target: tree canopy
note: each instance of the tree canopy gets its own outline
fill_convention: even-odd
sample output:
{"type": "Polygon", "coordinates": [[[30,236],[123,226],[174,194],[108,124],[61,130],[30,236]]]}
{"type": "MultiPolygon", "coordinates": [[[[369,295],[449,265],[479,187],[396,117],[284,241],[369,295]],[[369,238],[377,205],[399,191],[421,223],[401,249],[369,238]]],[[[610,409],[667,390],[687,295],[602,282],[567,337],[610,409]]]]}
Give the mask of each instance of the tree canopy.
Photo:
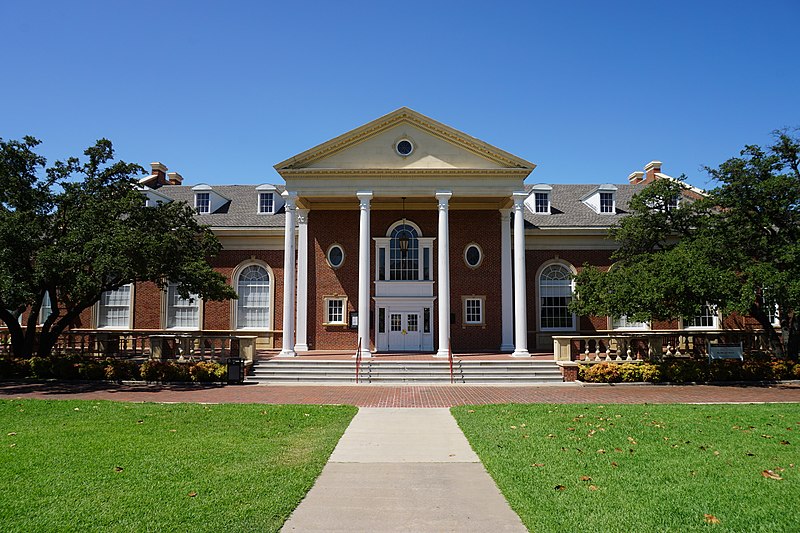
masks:
{"type": "Polygon", "coordinates": [[[185,203],[175,202],[146,206],[136,178],[145,172],[140,166],[115,160],[111,141],[102,139],[84,152],[85,160],[70,158],[46,169],[46,160],[34,150],[41,143],[30,136],[20,140],[0,141],[0,317],[11,333],[12,350],[16,356],[48,355],[59,334],[71,325],[82,311],[98,302],[103,293],[131,283],[149,281],[164,287],[168,282],[178,283],[181,295],[196,294],[207,300],[220,300],[237,297],[225,278],[210,267],[209,260],[222,249],[212,232],[195,221],[193,209],[185,203]],[[51,311],[37,330],[37,325],[45,295],[49,296],[51,311]],[[27,320],[21,325],[18,318],[27,310],[27,320]]]}
{"type": "Polygon", "coordinates": [[[576,312],[596,315],[627,316],[636,320],[687,318],[698,315],[706,303],[724,312],[754,316],[766,332],[773,350],[797,358],[800,345],[800,325],[796,319],[800,297],[800,140],[785,131],[775,132],[774,143],[765,149],[754,145],[745,146],[738,157],[729,159],[716,168],[705,168],[718,185],[705,195],[692,201],[682,200],[675,209],[671,201],[686,188],[682,180],[658,179],[647,186],[631,200],[631,214],[611,229],[610,236],[620,245],[612,257],[615,265],[607,271],[587,265],[576,278],[576,296],[572,305],[576,312]]]}

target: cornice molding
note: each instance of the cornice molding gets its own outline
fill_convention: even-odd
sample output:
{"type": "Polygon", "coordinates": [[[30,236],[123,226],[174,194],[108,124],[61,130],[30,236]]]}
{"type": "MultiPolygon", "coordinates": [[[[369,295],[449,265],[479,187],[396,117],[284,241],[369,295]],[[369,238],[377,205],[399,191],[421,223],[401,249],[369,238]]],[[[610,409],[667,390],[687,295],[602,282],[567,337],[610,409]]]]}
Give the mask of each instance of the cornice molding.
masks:
{"type": "Polygon", "coordinates": [[[285,177],[295,178],[304,176],[323,177],[327,176],[372,177],[376,176],[405,177],[440,176],[475,176],[479,177],[492,176],[508,176],[513,177],[526,176],[530,173],[530,169],[520,168],[480,169],[438,168],[404,168],[400,169],[382,168],[350,168],[346,169],[330,168],[301,168],[297,169],[285,169],[280,171],[281,175],[285,177]]]}

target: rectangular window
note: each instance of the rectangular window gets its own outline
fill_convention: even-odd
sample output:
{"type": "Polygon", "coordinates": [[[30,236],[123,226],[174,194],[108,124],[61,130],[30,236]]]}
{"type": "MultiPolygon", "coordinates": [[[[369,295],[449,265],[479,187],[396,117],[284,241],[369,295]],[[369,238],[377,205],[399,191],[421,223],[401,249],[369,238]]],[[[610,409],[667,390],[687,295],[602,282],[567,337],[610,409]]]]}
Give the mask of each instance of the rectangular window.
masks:
{"type": "Polygon", "coordinates": [[[427,281],[430,280],[430,248],[424,246],[423,251],[423,280],[427,281]]]}
{"type": "Polygon", "coordinates": [[[419,329],[418,324],[419,318],[419,314],[407,314],[407,328],[408,332],[417,332],[419,329]]]}
{"type": "Polygon", "coordinates": [[[326,325],[345,325],[345,306],[346,298],[325,298],[326,308],[326,325]]]}
{"type": "Polygon", "coordinates": [[[624,315],[620,317],[612,320],[612,329],[628,329],[645,330],[649,329],[649,324],[646,322],[642,322],[630,320],[624,315]]]}
{"type": "Polygon", "coordinates": [[[178,291],[178,285],[175,283],[169,283],[167,290],[167,304],[166,327],[170,329],[199,329],[199,295],[193,294],[188,298],[182,298],[178,291]]]}
{"type": "Polygon", "coordinates": [[[681,196],[677,195],[667,200],[665,207],[666,207],[666,211],[672,211],[678,208],[679,207],[680,197],[681,196]]]}
{"type": "Polygon", "coordinates": [[[382,247],[383,248],[379,248],[379,280],[384,282],[385,278],[386,256],[386,249],[382,247]]]}
{"type": "Polygon", "coordinates": [[[125,329],[130,327],[131,284],[129,284],[112,291],[106,291],[101,296],[98,309],[98,328],[110,328],[125,329]]]}
{"type": "Polygon", "coordinates": [[[196,193],[195,198],[195,205],[197,213],[210,213],[210,193],[196,193]]]}
{"type": "Polygon", "coordinates": [[[534,192],[534,201],[535,213],[539,213],[550,214],[549,193],[539,192],[534,192]]]}
{"type": "Polygon", "coordinates": [[[273,213],[274,205],[274,196],[272,192],[263,193],[263,192],[259,194],[259,213],[263,214],[266,213],[273,213]]]}
{"type": "Polygon", "coordinates": [[[398,332],[402,330],[402,315],[393,313],[390,316],[390,332],[398,332]]]}
{"type": "Polygon", "coordinates": [[[614,200],[613,193],[607,192],[600,192],[600,213],[613,213],[614,209],[614,200]]]}
{"type": "Polygon", "coordinates": [[[378,332],[381,333],[385,333],[385,308],[379,308],[378,321],[378,332]]]}
{"type": "Polygon", "coordinates": [[[464,299],[464,324],[484,324],[483,307],[483,297],[469,297],[464,299]]]}
{"type": "Polygon", "coordinates": [[[423,333],[431,333],[431,322],[430,318],[431,316],[430,312],[430,308],[423,308],[423,333]]]}
{"type": "Polygon", "coordinates": [[[717,311],[715,307],[706,303],[702,306],[700,314],[690,319],[688,326],[689,328],[708,329],[718,329],[718,318],[717,311]]]}

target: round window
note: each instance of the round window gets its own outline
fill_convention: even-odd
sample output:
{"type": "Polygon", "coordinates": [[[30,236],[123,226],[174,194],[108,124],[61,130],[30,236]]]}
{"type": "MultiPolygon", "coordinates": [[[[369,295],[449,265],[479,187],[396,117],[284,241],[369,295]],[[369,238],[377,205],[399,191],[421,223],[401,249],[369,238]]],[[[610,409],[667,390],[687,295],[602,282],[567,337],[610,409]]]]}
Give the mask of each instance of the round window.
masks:
{"type": "Polygon", "coordinates": [[[334,244],[329,247],[327,254],[327,260],[330,266],[335,269],[339,268],[343,264],[344,260],[344,252],[342,247],[338,244],[334,244]]]}
{"type": "Polygon", "coordinates": [[[402,156],[406,156],[410,155],[413,151],[414,147],[410,140],[406,139],[401,139],[403,140],[398,141],[395,147],[398,154],[402,156]]]}
{"type": "Polygon", "coordinates": [[[482,260],[482,250],[478,245],[473,243],[468,245],[465,249],[464,255],[464,259],[467,265],[471,268],[477,268],[481,264],[482,260]]]}

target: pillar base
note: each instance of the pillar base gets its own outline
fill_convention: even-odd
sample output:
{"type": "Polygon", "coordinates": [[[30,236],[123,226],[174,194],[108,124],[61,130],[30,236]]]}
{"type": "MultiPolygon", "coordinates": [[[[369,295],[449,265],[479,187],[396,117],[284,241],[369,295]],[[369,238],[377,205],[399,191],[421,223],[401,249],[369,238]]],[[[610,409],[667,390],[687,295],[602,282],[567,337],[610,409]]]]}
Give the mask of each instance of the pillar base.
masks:
{"type": "Polygon", "coordinates": [[[517,358],[531,357],[531,355],[528,350],[515,350],[511,355],[511,357],[519,357],[517,358]]]}
{"type": "Polygon", "coordinates": [[[297,355],[295,351],[290,349],[282,349],[280,353],[279,353],[277,357],[294,357],[297,355]]]}
{"type": "MultiPolygon", "coordinates": [[[[362,349],[360,353],[362,359],[367,359],[372,358],[372,354],[370,350],[366,349],[362,349]]],[[[356,358],[358,354],[353,356],[353,360],[354,359],[356,358]]]]}
{"type": "Polygon", "coordinates": [[[516,349],[514,344],[502,344],[500,347],[500,351],[503,352],[512,352],[516,349]]]}
{"type": "Polygon", "coordinates": [[[308,345],[306,344],[296,344],[294,348],[295,352],[305,352],[310,351],[308,345]]]}
{"type": "Polygon", "coordinates": [[[449,356],[449,350],[445,349],[439,349],[434,355],[434,357],[439,358],[448,358],[449,356]]]}

